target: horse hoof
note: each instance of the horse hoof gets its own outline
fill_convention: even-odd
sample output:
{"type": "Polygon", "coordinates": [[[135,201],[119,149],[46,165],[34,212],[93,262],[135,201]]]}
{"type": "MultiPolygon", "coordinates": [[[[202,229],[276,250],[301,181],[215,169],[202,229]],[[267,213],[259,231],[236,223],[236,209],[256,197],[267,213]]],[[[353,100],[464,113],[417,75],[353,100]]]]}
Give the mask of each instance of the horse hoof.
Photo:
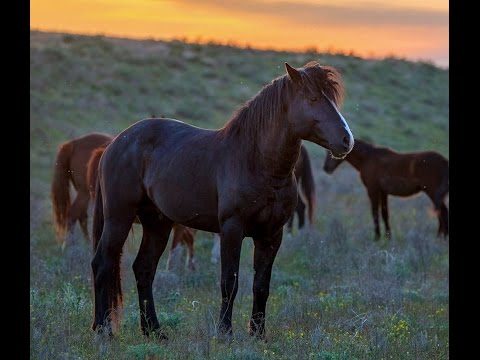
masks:
{"type": "Polygon", "coordinates": [[[233,337],[233,331],[231,326],[224,326],[220,325],[218,328],[217,333],[218,331],[219,338],[229,339],[233,337]]]}

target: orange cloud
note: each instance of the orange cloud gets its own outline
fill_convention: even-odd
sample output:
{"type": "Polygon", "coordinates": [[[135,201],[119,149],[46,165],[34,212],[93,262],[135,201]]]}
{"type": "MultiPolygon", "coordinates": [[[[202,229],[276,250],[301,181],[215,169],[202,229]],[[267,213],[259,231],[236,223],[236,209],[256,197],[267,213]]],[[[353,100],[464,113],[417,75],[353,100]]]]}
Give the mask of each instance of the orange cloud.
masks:
{"type": "Polygon", "coordinates": [[[420,7],[414,0],[399,1],[393,6],[369,2],[351,2],[339,0],[333,5],[321,0],[284,1],[270,0],[205,0],[201,1],[185,0],[170,1],[166,0],[31,0],[31,28],[40,30],[99,34],[137,38],[154,38],[161,39],[186,38],[191,41],[200,40],[214,40],[220,42],[232,42],[242,46],[291,50],[303,50],[308,47],[316,47],[320,50],[331,49],[351,51],[364,56],[381,56],[394,54],[415,59],[429,59],[448,66],[448,2],[431,0],[422,2],[420,7]]]}

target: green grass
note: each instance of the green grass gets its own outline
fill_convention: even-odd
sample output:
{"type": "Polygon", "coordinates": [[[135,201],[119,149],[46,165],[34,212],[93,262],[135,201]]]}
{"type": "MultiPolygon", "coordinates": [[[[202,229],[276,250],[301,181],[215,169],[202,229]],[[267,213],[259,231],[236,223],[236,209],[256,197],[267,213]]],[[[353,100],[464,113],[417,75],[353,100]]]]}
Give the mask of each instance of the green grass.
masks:
{"type": "Polygon", "coordinates": [[[262,51],[214,45],[198,45],[179,42],[139,41],[31,32],[31,151],[31,281],[30,290],[31,318],[30,349],[33,359],[423,359],[447,359],[449,355],[449,302],[448,283],[449,255],[448,242],[435,239],[437,223],[430,211],[432,205],[424,194],[411,199],[390,198],[392,241],[373,242],[373,228],[367,195],[355,171],[345,163],[331,177],[321,171],[325,150],[313,144],[307,144],[312,160],[317,190],[317,212],[315,226],[309,231],[286,234],[274,265],[267,311],[267,343],[248,337],[247,326],[252,303],[252,240],[246,237],[243,244],[238,292],[233,313],[234,337],[230,343],[218,337],[215,328],[220,307],[219,266],[210,263],[211,235],[199,231],[195,246],[199,270],[192,274],[181,266],[173,273],[165,271],[167,254],[162,255],[154,283],[154,294],[158,316],[171,338],[167,343],[145,338],[140,333],[136,288],[131,267],[141,239],[141,227],[136,225],[126,244],[122,262],[125,299],[122,323],[117,335],[111,342],[96,337],[90,329],[93,308],[90,269],[91,247],[78,236],[78,242],[63,252],[54,239],[49,191],[56,148],[62,141],[93,131],[117,133],[136,121],[154,114],[177,118],[201,127],[218,128],[226,122],[234,111],[275,77],[284,74],[284,61],[298,67],[311,60],[337,67],[344,77],[347,95],[342,111],[355,136],[403,151],[434,149],[448,157],[448,72],[426,63],[415,63],[398,59],[368,60],[343,55],[262,51]]]}

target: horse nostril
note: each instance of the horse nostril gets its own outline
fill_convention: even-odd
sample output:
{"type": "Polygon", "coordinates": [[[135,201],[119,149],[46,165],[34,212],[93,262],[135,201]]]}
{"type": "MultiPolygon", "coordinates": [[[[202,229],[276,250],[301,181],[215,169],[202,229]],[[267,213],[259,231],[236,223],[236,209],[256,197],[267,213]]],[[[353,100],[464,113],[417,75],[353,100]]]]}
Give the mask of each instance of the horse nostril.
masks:
{"type": "Polygon", "coordinates": [[[344,136],[343,141],[343,145],[347,148],[349,148],[350,144],[350,137],[346,136],[344,136]]]}

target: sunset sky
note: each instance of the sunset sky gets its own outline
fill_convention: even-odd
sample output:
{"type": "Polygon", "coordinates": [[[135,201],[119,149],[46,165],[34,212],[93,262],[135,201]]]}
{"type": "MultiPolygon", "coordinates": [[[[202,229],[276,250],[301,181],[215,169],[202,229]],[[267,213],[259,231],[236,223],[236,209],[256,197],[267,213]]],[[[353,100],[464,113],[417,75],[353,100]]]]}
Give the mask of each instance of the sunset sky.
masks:
{"type": "Polygon", "coordinates": [[[185,38],[189,41],[205,42],[209,40],[259,48],[298,50],[315,47],[319,50],[352,51],[356,54],[367,57],[394,55],[416,60],[429,60],[443,67],[449,65],[449,21],[448,16],[449,0],[399,0],[394,2],[349,0],[190,0],[30,0],[30,28],[36,30],[96,34],[133,38],[176,39],[185,38]]]}

